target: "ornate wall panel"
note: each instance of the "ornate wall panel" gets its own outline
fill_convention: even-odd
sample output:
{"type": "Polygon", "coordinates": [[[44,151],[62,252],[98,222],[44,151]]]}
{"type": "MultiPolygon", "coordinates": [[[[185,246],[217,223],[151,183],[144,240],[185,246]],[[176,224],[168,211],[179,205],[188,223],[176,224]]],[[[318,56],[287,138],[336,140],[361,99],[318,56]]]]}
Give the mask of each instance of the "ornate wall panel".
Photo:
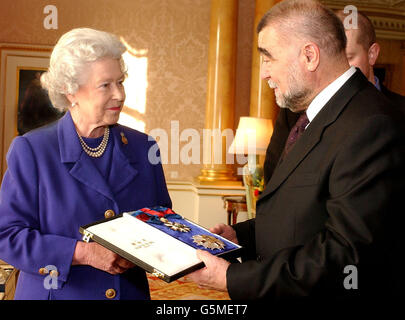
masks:
{"type": "MultiPolygon", "coordinates": [[[[170,138],[171,120],[178,121],[180,133],[186,128],[192,128],[201,132],[204,127],[207,78],[210,9],[210,0],[63,0],[55,0],[51,2],[47,0],[0,0],[0,44],[54,45],[62,34],[73,28],[87,26],[112,32],[122,37],[138,55],[147,59],[147,72],[144,76],[147,80],[144,110],[131,112],[143,124],[146,133],[157,127],[166,130],[170,138]],[[58,10],[58,30],[46,30],[43,25],[43,21],[46,16],[43,12],[45,5],[54,4],[58,10]]],[[[240,16],[238,64],[237,77],[237,116],[248,115],[251,43],[254,1],[240,0],[240,16]]],[[[167,179],[188,179],[198,175],[201,168],[199,164],[185,165],[181,164],[165,165],[167,179]]]]}
{"type": "MultiPolygon", "coordinates": [[[[73,28],[88,26],[112,32],[123,37],[130,47],[141,56],[147,58],[145,106],[143,111],[134,111],[133,115],[144,124],[144,131],[148,132],[155,128],[163,128],[170,136],[171,120],[178,121],[180,134],[186,128],[196,129],[200,134],[204,126],[207,78],[210,10],[210,0],[52,0],[0,0],[0,43],[11,44],[44,45],[53,45],[62,34],[73,28]],[[46,30],[43,25],[43,21],[46,16],[43,12],[44,6],[54,4],[58,10],[58,30],[46,30]]],[[[353,4],[370,15],[377,28],[377,33],[384,46],[380,64],[394,63],[396,67],[392,76],[393,89],[398,92],[402,91],[401,74],[395,71],[405,67],[399,55],[405,48],[404,40],[405,0],[325,1],[331,8],[341,8],[348,4],[353,4]]],[[[249,114],[251,57],[255,0],[239,0],[238,45],[236,78],[236,97],[235,124],[240,117],[249,114]]],[[[200,174],[201,164],[184,165],[181,163],[164,165],[167,179],[183,180],[192,178],[200,174]]]]}
{"type": "Polygon", "coordinates": [[[322,0],[322,2],[333,8],[342,8],[348,5],[353,5],[366,14],[370,18],[374,25],[378,37],[384,39],[388,39],[405,40],[405,0],[353,0],[349,1],[339,0],[322,0]]]}

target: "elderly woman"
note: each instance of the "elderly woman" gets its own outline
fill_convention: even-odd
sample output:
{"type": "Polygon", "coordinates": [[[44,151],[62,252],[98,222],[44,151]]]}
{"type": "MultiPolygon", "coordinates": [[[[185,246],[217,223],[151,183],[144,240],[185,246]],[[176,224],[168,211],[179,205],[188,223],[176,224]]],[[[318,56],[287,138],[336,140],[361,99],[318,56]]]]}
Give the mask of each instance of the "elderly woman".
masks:
{"type": "Polygon", "coordinates": [[[161,164],[155,165],[148,161],[148,150],[156,143],[144,134],[117,124],[125,97],[123,82],[126,75],[122,55],[126,49],[116,37],[108,33],[85,28],[72,30],[61,37],[52,53],[49,70],[41,78],[42,85],[48,90],[51,101],[56,108],[67,111],[64,117],[52,124],[35,130],[14,139],[7,156],[8,166],[0,191],[0,258],[21,270],[14,299],[150,299],[149,290],[145,272],[131,263],[94,242],[82,242],[79,227],[118,213],[155,205],[171,207],[171,201],[167,190],[161,164]]]}

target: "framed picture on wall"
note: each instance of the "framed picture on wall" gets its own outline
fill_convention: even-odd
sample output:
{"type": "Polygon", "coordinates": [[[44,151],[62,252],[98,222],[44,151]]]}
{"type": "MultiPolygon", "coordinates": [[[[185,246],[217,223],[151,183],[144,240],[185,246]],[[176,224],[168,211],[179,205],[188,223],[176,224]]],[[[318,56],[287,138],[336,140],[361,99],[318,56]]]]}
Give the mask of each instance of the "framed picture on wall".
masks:
{"type": "Polygon", "coordinates": [[[0,107],[0,161],[1,177],[6,169],[6,155],[9,147],[13,139],[17,136],[44,124],[51,119],[56,119],[55,115],[46,93],[41,87],[39,81],[40,74],[49,67],[49,59],[52,47],[34,46],[21,46],[17,45],[13,46],[0,44],[0,90],[1,94],[0,107]]]}
{"type": "Polygon", "coordinates": [[[41,74],[47,69],[30,67],[22,67],[18,69],[18,79],[17,84],[18,88],[17,93],[17,104],[18,108],[17,117],[17,131],[18,135],[22,135],[34,129],[55,121],[60,118],[63,114],[53,107],[46,91],[41,87],[40,78],[41,74]]]}

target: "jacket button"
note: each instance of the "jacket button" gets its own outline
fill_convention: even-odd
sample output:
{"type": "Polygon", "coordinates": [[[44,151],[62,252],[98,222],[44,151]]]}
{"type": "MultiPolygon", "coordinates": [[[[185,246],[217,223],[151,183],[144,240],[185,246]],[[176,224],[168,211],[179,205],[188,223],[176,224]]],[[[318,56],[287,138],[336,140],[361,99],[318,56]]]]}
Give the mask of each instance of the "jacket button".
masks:
{"type": "Polygon", "coordinates": [[[110,289],[106,290],[105,294],[108,299],[113,299],[116,295],[116,291],[113,289],[110,289]]]}
{"type": "Polygon", "coordinates": [[[59,272],[56,270],[51,270],[49,274],[50,274],[51,277],[58,277],[59,276],[59,272]]]}
{"type": "Polygon", "coordinates": [[[105,218],[111,218],[115,216],[115,212],[113,210],[109,209],[107,210],[106,210],[104,214],[105,218]]]}
{"type": "Polygon", "coordinates": [[[45,268],[40,268],[38,272],[40,273],[38,274],[45,275],[49,273],[49,271],[45,268]]]}

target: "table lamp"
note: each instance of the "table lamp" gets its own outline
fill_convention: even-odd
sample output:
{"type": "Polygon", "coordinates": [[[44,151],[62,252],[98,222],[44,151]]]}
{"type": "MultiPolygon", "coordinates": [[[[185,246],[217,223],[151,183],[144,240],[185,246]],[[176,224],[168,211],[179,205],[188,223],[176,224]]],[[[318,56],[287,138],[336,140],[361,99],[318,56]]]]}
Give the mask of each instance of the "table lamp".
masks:
{"type": "Polygon", "coordinates": [[[243,179],[246,191],[246,195],[248,215],[249,219],[255,217],[256,207],[256,202],[258,197],[263,190],[264,184],[263,169],[259,162],[259,155],[265,155],[273,130],[272,120],[268,119],[253,117],[240,117],[238,126],[234,140],[229,148],[228,152],[232,154],[240,154],[247,155],[247,162],[243,167],[243,179]]]}

